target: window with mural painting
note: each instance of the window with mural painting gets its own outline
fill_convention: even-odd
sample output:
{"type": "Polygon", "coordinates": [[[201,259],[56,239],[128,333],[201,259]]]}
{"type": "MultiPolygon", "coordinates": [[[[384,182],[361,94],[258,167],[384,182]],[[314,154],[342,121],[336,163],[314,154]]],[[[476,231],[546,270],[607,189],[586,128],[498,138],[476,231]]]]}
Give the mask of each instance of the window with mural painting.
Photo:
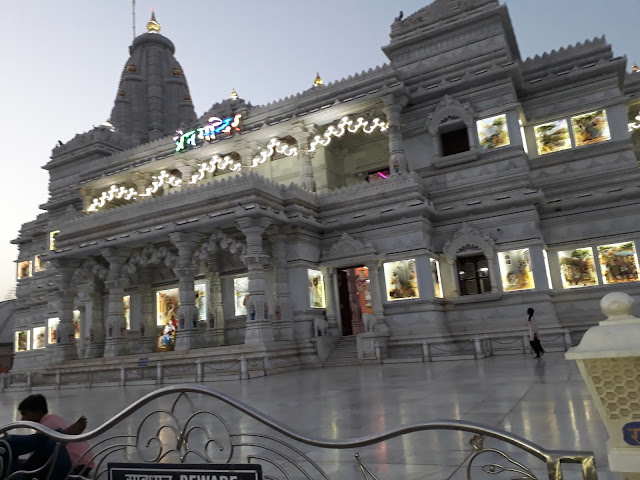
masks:
{"type": "Polygon", "coordinates": [[[249,293],[249,281],[248,277],[238,277],[234,279],[234,288],[235,310],[235,316],[247,316],[247,304],[249,293]]]}
{"type": "Polygon", "coordinates": [[[308,269],[309,290],[310,302],[310,308],[325,308],[325,297],[324,288],[323,275],[321,271],[312,269],[308,269]]]}
{"type": "Polygon", "coordinates": [[[571,122],[575,143],[577,147],[603,142],[611,139],[609,127],[605,110],[597,110],[595,111],[571,117],[571,122]]]}
{"type": "Polygon", "coordinates": [[[504,292],[526,290],[535,288],[534,278],[532,271],[529,249],[518,249],[498,253],[498,258],[500,267],[502,284],[504,292]]]}
{"type": "Polygon", "coordinates": [[[601,246],[597,246],[602,275],[603,283],[610,284],[632,282],[638,281],[638,259],[635,247],[635,243],[633,241],[601,246]]]}
{"type": "Polygon", "coordinates": [[[59,318],[55,317],[56,318],[49,318],[47,322],[48,336],[48,344],[54,344],[59,343],[58,332],[58,327],[60,322],[59,318]]]}
{"type": "Polygon", "coordinates": [[[32,329],[33,337],[33,349],[42,349],[46,347],[46,327],[36,327],[32,329]]]}
{"type": "Polygon", "coordinates": [[[510,145],[510,139],[507,124],[507,119],[505,113],[477,121],[476,126],[477,124],[478,139],[480,147],[484,149],[492,149],[510,145]]]}
{"type": "Polygon", "coordinates": [[[598,285],[598,282],[592,248],[588,247],[558,252],[563,288],[567,289],[598,285]]]}
{"type": "Polygon", "coordinates": [[[384,270],[387,287],[387,300],[394,301],[415,298],[419,298],[419,293],[417,279],[417,275],[415,259],[385,262],[384,265],[384,270]]]}
{"type": "Polygon", "coordinates": [[[564,119],[554,121],[536,126],[535,125],[534,130],[538,154],[542,155],[568,149],[572,147],[567,121],[564,119]]]}
{"type": "Polygon", "coordinates": [[[30,350],[30,339],[29,330],[19,331],[15,332],[15,339],[14,350],[17,352],[21,352],[30,350]]]}

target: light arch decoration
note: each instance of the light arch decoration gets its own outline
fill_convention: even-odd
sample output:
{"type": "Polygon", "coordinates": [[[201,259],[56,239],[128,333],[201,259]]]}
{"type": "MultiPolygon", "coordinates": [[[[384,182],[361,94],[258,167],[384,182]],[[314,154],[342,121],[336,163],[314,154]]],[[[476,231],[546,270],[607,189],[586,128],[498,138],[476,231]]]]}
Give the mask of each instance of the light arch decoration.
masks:
{"type": "MultiPolygon", "coordinates": [[[[212,174],[218,171],[239,172],[243,167],[241,162],[236,160],[231,154],[223,155],[214,154],[207,162],[197,163],[195,167],[196,172],[188,179],[180,178],[171,174],[166,168],[151,176],[151,185],[147,187],[141,193],[133,187],[122,184],[114,184],[90,200],[90,204],[85,209],[87,213],[94,213],[104,209],[107,205],[116,201],[130,202],[156,195],[159,190],[166,187],[173,188],[197,184],[204,180],[208,174],[212,174]]],[[[328,146],[333,139],[342,137],[347,133],[356,133],[360,131],[368,135],[377,131],[384,132],[389,128],[389,123],[378,117],[368,120],[363,116],[354,117],[346,116],[337,123],[328,126],[322,135],[316,135],[309,145],[309,152],[315,152],[318,148],[328,146]]],[[[287,157],[294,156],[299,156],[300,150],[297,145],[289,144],[281,138],[272,137],[267,144],[253,159],[249,168],[256,168],[271,158],[277,153],[287,157]]]]}

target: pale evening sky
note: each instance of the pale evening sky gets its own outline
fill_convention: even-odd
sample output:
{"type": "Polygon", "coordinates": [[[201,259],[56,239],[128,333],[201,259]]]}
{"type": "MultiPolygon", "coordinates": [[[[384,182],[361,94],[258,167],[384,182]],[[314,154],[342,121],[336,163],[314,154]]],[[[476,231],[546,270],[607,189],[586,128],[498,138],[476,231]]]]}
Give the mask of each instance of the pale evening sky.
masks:
{"type": "MultiPolygon", "coordinates": [[[[21,224],[34,219],[48,196],[47,172],[41,169],[58,140],[66,141],[108,119],[132,38],[131,0],[0,0],[0,138],[3,187],[0,191],[0,301],[15,284],[15,262],[18,250],[8,242],[16,238],[21,224]]],[[[241,96],[257,106],[309,88],[318,70],[326,83],[386,62],[380,47],[387,44],[390,25],[401,9],[407,15],[428,4],[430,0],[254,0],[210,2],[187,0],[137,0],[137,34],[143,33],[153,6],[164,35],[174,42],[199,116],[217,101],[226,98],[234,86],[241,96]]],[[[640,61],[640,43],[637,38],[639,0],[506,0],[523,58],[605,34],[616,55],[626,55],[631,63],[640,61]]]]}

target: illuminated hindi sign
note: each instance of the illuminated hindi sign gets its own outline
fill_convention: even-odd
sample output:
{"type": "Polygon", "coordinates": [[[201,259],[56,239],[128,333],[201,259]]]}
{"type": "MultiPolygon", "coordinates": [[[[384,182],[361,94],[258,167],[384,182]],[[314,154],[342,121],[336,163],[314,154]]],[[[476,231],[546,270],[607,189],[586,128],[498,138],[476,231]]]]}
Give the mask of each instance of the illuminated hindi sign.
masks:
{"type": "Polygon", "coordinates": [[[209,464],[139,464],[115,463],[108,465],[108,480],[115,480],[263,480],[261,465],[249,464],[223,464],[219,465],[209,464]]]}
{"type": "Polygon", "coordinates": [[[196,147],[199,140],[205,140],[211,142],[221,135],[230,135],[236,132],[240,132],[240,126],[241,114],[222,119],[215,117],[211,117],[208,124],[199,128],[185,132],[178,130],[174,139],[176,146],[176,152],[180,152],[186,149],[187,146],[196,147]]]}

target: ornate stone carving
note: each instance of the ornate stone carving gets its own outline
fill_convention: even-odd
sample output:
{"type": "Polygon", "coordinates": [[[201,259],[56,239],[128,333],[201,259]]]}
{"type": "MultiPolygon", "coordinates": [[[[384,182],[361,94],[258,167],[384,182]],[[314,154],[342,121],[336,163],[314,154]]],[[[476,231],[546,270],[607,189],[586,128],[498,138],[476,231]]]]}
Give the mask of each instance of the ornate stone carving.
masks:
{"type": "Polygon", "coordinates": [[[363,242],[355,238],[345,231],[335,244],[331,247],[322,253],[323,261],[330,259],[337,259],[356,256],[373,255],[378,254],[375,248],[370,242],[363,242]]]}
{"type": "Polygon", "coordinates": [[[98,262],[93,256],[84,261],[78,270],[74,273],[73,280],[73,284],[78,284],[91,279],[92,278],[97,278],[103,281],[107,279],[109,271],[108,266],[98,262]]]}
{"type": "Polygon", "coordinates": [[[474,118],[474,111],[469,103],[462,103],[448,95],[445,95],[433,113],[429,117],[427,123],[427,128],[432,135],[436,134],[440,125],[445,122],[452,119],[459,119],[463,121],[468,128],[472,126],[474,118]]]}
{"type": "Polygon", "coordinates": [[[124,265],[122,272],[130,277],[136,272],[138,266],[143,266],[163,264],[172,270],[177,264],[178,256],[166,247],[158,247],[153,244],[149,244],[140,251],[133,254],[124,265]]]}
{"type": "Polygon", "coordinates": [[[443,252],[449,261],[454,261],[459,252],[467,248],[476,248],[481,250],[487,259],[493,258],[494,252],[494,241],[488,233],[483,234],[464,221],[461,227],[450,240],[446,242],[443,248],[443,252]]]}

